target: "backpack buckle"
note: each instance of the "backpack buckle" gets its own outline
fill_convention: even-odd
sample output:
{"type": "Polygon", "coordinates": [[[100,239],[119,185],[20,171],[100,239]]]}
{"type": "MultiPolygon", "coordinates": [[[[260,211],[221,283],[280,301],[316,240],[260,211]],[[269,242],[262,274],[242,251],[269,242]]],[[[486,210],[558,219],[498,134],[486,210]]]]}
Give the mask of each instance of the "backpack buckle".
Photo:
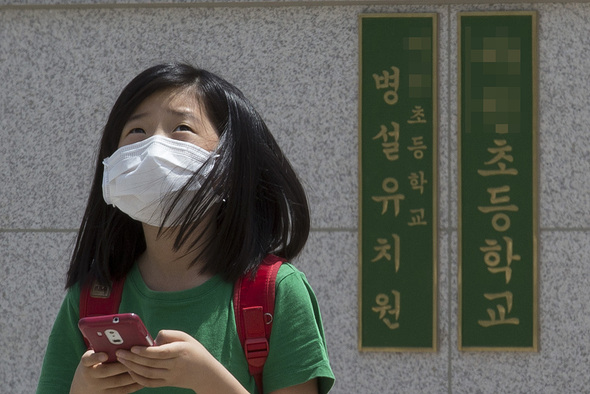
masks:
{"type": "Polygon", "coordinates": [[[269,352],[269,344],[266,338],[252,338],[250,339],[246,339],[244,346],[245,353],[248,364],[257,367],[262,367],[265,362],[269,352]]]}
{"type": "Polygon", "coordinates": [[[111,290],[112,290],[110,286],[102,285],[96,280],[92,283],[92,285],[90,289],[90,297],[95,298],[99,298],[104,299],[109,298],[111,294],[111,290]]]}

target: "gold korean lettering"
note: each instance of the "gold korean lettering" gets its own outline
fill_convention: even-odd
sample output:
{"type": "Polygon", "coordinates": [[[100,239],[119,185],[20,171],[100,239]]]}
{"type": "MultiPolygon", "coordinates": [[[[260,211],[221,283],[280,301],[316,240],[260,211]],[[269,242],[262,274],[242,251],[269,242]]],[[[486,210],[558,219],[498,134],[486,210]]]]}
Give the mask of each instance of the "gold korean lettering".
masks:
{"type": "Polygon", "coordinates": [[[389,130],[385,125],[381,125],[381,129],[379,133],[372,139],[374,140],[379,139],[383,140],[381,144],[383,148],[383,152],[389,161],[396,161],[399,157],[399,140],[400,132],[398,123],[391,121],[392,129],[393,130],[389,130]]]}
{"type": "Polygon", "coordinates": [[[425,213],[423,208],[421,209],[410,209],[410,213],[412,214],[411,218],[411,222],[408,223],[408,226],[427,225],[427,223],[424,219],[425,217],[425,213]]]}
{"type": "Polygon", "coordinates": [[[393,308],[390,304],[390,298],[387,294],[381,293],[376,296],[375,303],[378,305],[372,308],[373,311],[379,314],[379,319],[383,321],[387,326],[391,330],[399,328],[399,321],[398,323],[400,312],[400,295],[399,291],[393,290],[391,292],[393,295],[393,308]],[[388,315],[392,315],[395,320],[391,321],[388,315]]]}
{"type": "Polygon", "coordinates": [[[426,144],[425,146],[423,140],[423,136],[418,136],[416,137],[412,137],[412,143],[413,145],[406,148],[412,152],[413,152],[414,158],[418,159],[418,160],[423,158],[424,154],[423,150],[427,149],[427,148],[426,144]]]}
{"type": "Polygon", "coordinates": [[[490,195],[490,203],[493,205],[487,206],[478,206],[478,210],[483,213],[494,213],[492,220],[492,225],[495,230],[499,232],[503,232],[509,229],[511,224],[509,216],[504,212],[515,212],[519,210],[518,206],[514,204],[504,204],[510,202],[510,198],[508,195],[504,196],[500,196],[501,193],[510,193],[510,186],[506,185],[505,186],[488,188],[487,191],[490,195]],[[503,204],[505,205],[498,205],[503,204]]]}
{"type": "Polygon", "coordinates": [[[382,184],[382,188],[386,193],[390,194],[386,196],[372,196],[372,199],[377,202],[382,202],[382,216],[388,211],[389,202],[393,202],[394,206],[394,216],[397,217],[399,213],[400,207],[400,201],[405,199],[404,195],[400,193],[396,193],[399,187],[398,181],[392,177],[388,177],[383,180],[382,184]]]}
{"type": "MultiPolygon", "coordinates": [[[[391,250],[391,246],[386,238],[378,238],[377,241],[378,245],[373,248],[377,253],[378,251],[377,256],[370,261],[372,262],[376,262],[385,258],[387,261],[391,261],[392,257],[389,251],[391,250]]],[[[396,234],[391,234],[394,241],[394,246],[393,255],[395,271],[397,273],[399,269],[400,261],[400,237],[396,234]]]]}
{"type": "Polygon", "coordinates": [[[424,172],[419,170],[416,174],[416,172],[412,172],[408,178],[410,180],[410,184],[413,190],[419,190],[422,195],[424,191],[424,184],[429,182],[424,178],[424,172]]]}
{"type": "Polygon", "coordinates": [[[502,248],[498,241],[494,239],[485,239],[486,246],[480,247],[480,251],[484,253],[484,262],[488,267],[488,271],[494,274],[504,272],[506,285],[510,282],[512,270],[511,265],[512,261],[520,261],[522,256],[513,253],[513,240],[509,237],[502,237],[506,245],[504,262],[505,266],[501,267],[498,267],[502,261],[502,258],[500,254],[502,248]]]}
{"type": "Polygon", "coordinates": [[[427,123],[425,115],[424,110],[421,106],[415,106],[412,110],[412,115],[410,118],[407,122],[409,124],[427,123]]]}
{"type": "Polygon", "coordinates": [[[375,80],[376,89],[380,90],[387,89],[384,95],[384,100],[387,104],[392,105],[396,104],[398,101],[398,92],[400,75],[399,68],[392,66],[391,68],[392,72],[391,74],[388,70],[383,70],[381,74],[373,74],[374,82],[375,80]]]}
{"type": "Polygon", "coordinates": [[[481,169],[477,172],[482,176],[505,175],[517,175],[519,170],[512,168],[507,168],[507,165],[504,161],[511,163],[514,161],[513,155],[506,154],[512,151],[512,147],[508,145],[506,140],[495,139],[494,143],[497,147],[488,148],[487,151],[495,156],[491,159],[483,164],[490,166],[497,165],[497,169],[487,169],[485,170],[481,169]]]}
{"type": "Polygon", "coordinates": [[[501,304],[497,304],[496,306],[498,314],[496,316],[496,310],[489,308],[486,310],[491,320],[478,320],[478,324],[485,328],[492,326],[508,324],[517,325],[520,323],[519,318],[514,317],[512,318],[506,318],[506,315],[510,313],[512,308],[513,300],[513,294],[509,291],[499,293],[488,293],[484,294],[485,298],[491,301],[502,298],[506,298],[506,307],[501,304]]]}

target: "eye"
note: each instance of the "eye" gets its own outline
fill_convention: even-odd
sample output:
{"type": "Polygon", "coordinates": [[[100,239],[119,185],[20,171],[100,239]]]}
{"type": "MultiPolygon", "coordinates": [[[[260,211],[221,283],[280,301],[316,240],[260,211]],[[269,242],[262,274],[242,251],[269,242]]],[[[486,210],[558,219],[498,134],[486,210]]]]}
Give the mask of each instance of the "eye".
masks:
{"type": "Polygon", "coordinates": [[[134,128],[130,130],[128,134],[145,134],[145,130],[141,128],[134,128]]]}
{"type": "Polygon", "coordinates": [[[190,126],[186,125],[179,125],[173,130],[176,131],[186,131],[193,132],[193,130],[190,126]]]}

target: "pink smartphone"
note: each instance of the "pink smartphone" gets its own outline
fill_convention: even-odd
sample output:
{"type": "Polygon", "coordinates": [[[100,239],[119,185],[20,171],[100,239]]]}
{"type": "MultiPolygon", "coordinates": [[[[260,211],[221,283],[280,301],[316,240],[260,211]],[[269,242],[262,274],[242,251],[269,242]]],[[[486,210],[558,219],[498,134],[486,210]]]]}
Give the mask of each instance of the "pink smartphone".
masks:
{"type": "Polygon", "coordinates": [[[108,354],[108,358],[107,362],[112,362],[116,361],[115,350],[122,349],[128,350],[134,346],[153,346],[154,342],[139,316],[133,313],[107,315],[91,317],[87,317],[80,319],[78,325],[81,332],[88,341],[95,352],[104,352],[108,354]]]}

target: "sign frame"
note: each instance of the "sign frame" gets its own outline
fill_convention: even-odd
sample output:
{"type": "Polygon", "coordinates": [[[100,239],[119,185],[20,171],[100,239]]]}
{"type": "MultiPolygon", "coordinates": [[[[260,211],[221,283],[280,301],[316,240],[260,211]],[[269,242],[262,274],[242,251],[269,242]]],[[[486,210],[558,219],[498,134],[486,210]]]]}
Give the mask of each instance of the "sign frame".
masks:
{"type": "Polygon", "coordinates": [[[382,14],[360,14],[358,18],[359,34],[359,173],[359,264],[358,304],[359,312],[358,347],[360,351],[416,352],[436,352],[438,348],[437,338],[438,300],[438,15],[434,13],[384,13],[382,14]],[[370,19],[382,19],[385,18],[430,18],[432,33],[431,39],[432,63],[431,88],[432,102],[432,119],[430,132],[432,140],[430,152],[432,161],[431,187],[432,206],[427,208],[432,209],[431,222],[431,229],[432,239],[428,241],[432,248],[432,262],[427,263],[432,273],[431,284],[427,284],[432,292],[432,317],[427,319],[430,325],[429,332],[429,344],[425,346],[385,345],[367,345],[363,340],[364,331],[363,322],[364,311],[363,306],[363,238],[364,231],[363,224],[363,78],[363,21],[370,19]]]}
{"type": "Polygon", "coordinates": [[[539,344],[538,285],[538,166],[538,40],[537,23],[538,19],[536,11],[508,11],[504,12],[458,12],[457,23],[458,39],[457,43],[458,63],[457,79],[458,87],[457,130],[458,147],[457,151],[458,173],[458,347],[459,351],[504,351],[537,352],[539,344]],[[463,55],[462,40],[463,36],[462,25],[463,17],[496,17],[525,16],[531,18],[531,46],[530,50],[531,54],[531,119],[531,142],[530,163],[532,180],[530,193],[532,214],[531,215],[530,231],[531,279],[532,283],[530,296],[532,303],[530,312],[531,320],[528,324],[531,328],[529,344],[517,346],[502,344],[465,344],[464,309],[468,303],[464,297],[464,274],[465,268],[463,219],[464,211],[463,189],[464,185],[463,156],[463,96],[463,55]]]}

